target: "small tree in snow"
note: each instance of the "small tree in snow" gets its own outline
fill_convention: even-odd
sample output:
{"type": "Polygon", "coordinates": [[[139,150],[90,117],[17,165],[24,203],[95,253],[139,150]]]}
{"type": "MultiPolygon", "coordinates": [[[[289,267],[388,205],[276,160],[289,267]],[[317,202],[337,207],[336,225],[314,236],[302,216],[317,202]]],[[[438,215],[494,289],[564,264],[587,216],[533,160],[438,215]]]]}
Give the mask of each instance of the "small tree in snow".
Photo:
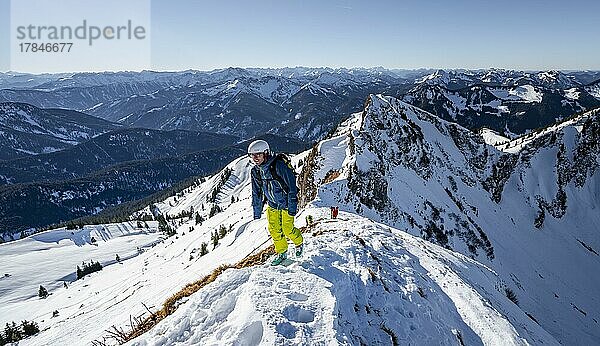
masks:
{"type": "Polygon", "coordinates": [[[222,211],[221,207],[217,204],[213,204],[209,212],[209,218],[212,217],[218,213],[222,212],[222,211]]]}
{"type": "Polygon", "coordinates": [[[43,299],[48,297],[48,292],[41,284],[38,291],[38,296],[43,299]]]}
{"type": "Polygon", "coordinates": [[[211,238],[213,245],[213,249],[215,249],[219,242],[219,236],[217,231],[216,230],[211,234],[211,238]]]}
{"type": "Polygon", "coordinates": [[[4,331],[4,337],[7,343],[8,342],[14,342],[18,341],[22,339],[22,334],[19,328],[14,321],[10,324],[8,323],[7,322],[4,331]]]}
{"type": "Polygon", "coordinates": [[[37,324],[33,321],[30,322],[25,320],[21,322],[21,328],[25,337],[34,335],[38,333],[39,332],[39,328],[37,324]]]}
{"type": "Polygon", "coordinates": [[[516,295],[513,290],[507,287],[505,289],[505,293],[508,299],[510,300],[517,305],[519,305],[519,302],[516,295]]]}
{"type": "Polygon", "coordinates": [[[205,242],[204,241],[201,245],[200,252],[200,256],[204,256],[205,255],[208,253],[208,244],[205,242]]]}
{"type": "Polygon", "coordinates": [[[227,228],[223,225],[221,223],[219,230],[219,237],[220,239],[224,238],[227,233],[227,228]]]}
{"type": "Polygon", "coordinates": [[[202,224],[204,220],[202,216],[197,212],[196,211],[195,220],[196,225],[200,225],[202,224]]]}

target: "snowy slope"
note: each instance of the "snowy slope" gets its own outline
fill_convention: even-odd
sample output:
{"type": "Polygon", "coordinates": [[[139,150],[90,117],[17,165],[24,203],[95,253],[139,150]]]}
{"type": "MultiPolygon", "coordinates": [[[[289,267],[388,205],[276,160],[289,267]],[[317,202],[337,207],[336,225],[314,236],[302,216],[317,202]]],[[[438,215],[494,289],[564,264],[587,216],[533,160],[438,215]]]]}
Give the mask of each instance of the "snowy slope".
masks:
{"type": "Polygon", "coordinates": [[[0,321],[2,325],[13,320],[17,321],[35,319],[36,321],[49,319],[54,309],[58,309],[62,312],[77,313],[79,304],[87,303],[85,296],[80,299],[64,299],[69,295],[81,290],[90,295],[91,289],[84,289],[86,282],[78,282],[68,289],[63,289],[63,283],[70,283],[76,279],[76,267],[81,266],[82,262],[98,261],[104,266],[115,264],[117,253],[122,260],[137,256],[138,248],[145,249],[160,241],[161,234],[157,232],[157,222],[149,221],[146,227],[139,228],[136,223],[113,224],[90,226],[75,230],[57,229],[44,232],[6,244],[0,244],[0,261],[2,268],[0,283],[0,321]],[[38,295],[38,289],[41,284],[53,295],[40,302],[38,295]],[[55,297],[54,292],[61,292],[55,297]]]}
{"type": "Polygon", "coordinates": [[[536,102],[542,102],[542,95],[534,86],[530,85],[522,85],[511,88],[504,88],[490,89],[490,92],[499,99],[504,100],[519,101],[527,103],[536,102]]]}
{"type": "MultiPolygon", "coordinates": [[[[137,252],[136,247],[155,242],[161,237],[158,233],[146,243],[138,241],[114,248],[106,244],[107,257],[101,258],[84,246],[79,253],[70,249],[72,263],[62,268],[53,269],[55,265],[53,258],[61,257],[62,242],[40,253],[41,259],[34,266],[40,273],[52,270],[52,275],[27,277],[31,272],[29,261],[19,261],[10,268],[10,277],[2,279],[2,296],[6,303],[0,304],[0,323],[24,319],[35,319],[44,331],[39,335],[21,343],[36,345],[63,345],[77,339],[83,344],[87,344],[106,335],[105,331],[113,325],[124,326],[130,323],[130,316],[141,316],[147,311],[143,304],[155,310],[170,296],[188,283],[207,274],[222,263],[235,263],[261,246],[266,246],[267,235],[264,220],[249,222],[253,215],[248,211],[249,195],[246,167],[248,160],[244,158],[232,163],[229,167],[237,167],[231,181],[239,182],[247,189],[239,195],[240,201],[230,207],[231,195],[219,201],[224,207],[229,206],[227,213],[221,213],[209,219],[200,226],[186,217],[178,230],[178,235],[167,239],[144,251],[139,255],[115,264],[108,265],[102,271],[91,274],[84,279],[70,283],[68,290],[62,287],[64,281],[70,281],[76,265],[89,258],[103,262],[114,259],[118,249],[126,253],[137,252]],[[223,245],[203,257],[197,255],[202,242],[210,243],[211,233],[221,225],[233,225],[234,231],[221,241],[223,245]],[[43,284],[51,295],[42,301],[37,297],[37,286],[43,284]],[[23,289],[13,284],[17,278],[27,278],[31,288],[23,289]],[[61,314],[55,318],[50,318],[55,309],[61,314]]],[[[5,263],[15,258],[25,258],[42,246],[34,237],[0,245],[7,257],[1,263],[5,263]],[[24,247],[20,246],[24,241],[32,244],[24,247]]],[[[201,211],[201,205],[213,188],[213,180],[209,180],[192,192],[196,207],[205,218],[209,210],[201,211]]],[[[183,206],[169,207],[171,200],[155,205],[163,214],[183,206]]],[[[97,237],[99,244],[104,241],[97,237]]]]}
{"type": "Polygon", "coordinates": [[[327,208],[311,208],[304,209],[302,216],[310,214],[322,221],[306,236],[307,250],[303,258],[289,266],[272,268],[268,265],[250,268],[227,270],[215,281],[194,295],[171,316],[161,322],[148,333],[132,341],[129,345],[264,344],[268,345],[291,344],[391,344],[393,339],[398,344],[424,344],[457,345],[461,341],[467,345],[488,345],[559,344],[495,288],[499,279],[493,271],[467,258],[400,231],[350,213],[342,213],[339,220],[327,220],[327,208]]]}
{"type": "MultiPolygon", "coordinates": [[[[322,221],[313,231],[324,235],[306,235],[307,249],[304,259],[286,269],[265,266],[239,270],[228,270],[215,282],[191,297],[175,313],[142,337],[134,340],[132,344],[167,344],[230,343],[236,340],[250,344],[309,343],[388,343],[392,339],[408,342],[426,341],[438,344],[456,344],[458,337],[468,344],[493,344],[499,341],[495,336],[499,333],[516,345],[541,340],[548,344],[555,343],[551,337],[535,325],[496,288],[499,279],[491,270],[459,254],[453,253],[400,231],[350,213],[341,213],[339,222],[322,221]]],[[[5,306],[19,311],[21,318],[30,318],[33,311],[43,312],[43,316],[34,316],[44,329],[38,336],[22,341],[24,345],[63,344],[75,339],[87,343],[94,339],[101,340],[112,325],[125,326],[131,316],[144,314],[144,304],[153,310],[178,288],[206,274],[221,263],[233,263],[253,251],[269,245],[264,220],[248,223],[250,215],[249,203],[248,160],[242,157],[229,166],[233,173],[216,200],[226,209],[189,233],[189,227],[193,222],[184,222],[179,229],[177,239],[171,238],[120,264],[106,266],[102,271],[70,284],[68,289],[49,285],[51,296],[43,301],[32,297],[28,307],[10,301],[5,306]],[[204,257],[189,259],[201,241],[208,241],[209,234],[218,224],[235,222],[235,231],[227,235],[219,246],[204,257]],[[231,195],[239,195],[240,201],[228,206],[231,195]],[[56,319],[48,316],[55,308],[61,313],[56,319]]],[[[163,213],[175,214],[193,207],[199,211],[220,177],[220,173],[176,201],[173,197],[155,206],[163,213]]],[[[298,218],[298,227],[305,215],[311,214],[318,220],[324,219],[328,209],[310,206],[298,218]]],[[[16,276],[24,275],[24,265],[13,269],[16,276]]],[[[3,311],[2,315],[8,322],[14,315],[3,311]]],[[[53,265],[42,261],[38,269],[53,265]]],[[[10,248],[23,240],[3,245],[10,248]]],[[[15,249],[11,255],[23,250],[15,249]]]]}
{"type": "Polygon", "coordinates": [[[578,134],[582,131],[583,127],[586,122],[595,122],[600,112],[600,110],[596,109],[573,117],[566,120],[528,134],[512,139],[505,138],[501,136],[491,137],[489,132],[482,134],[488,144],[496,146],[498,149],[508,153],[519,153],[525,148],[532,145],[535,141],[543,141],[544,137],[559,133],[567,137],[565,143],[570,144],[570,153],[576,148],[571,147],[577,139],[573,135],[578,134]]]}
{"type": "Polygon", "coordinates": [[[482,128],[479,132],[483,139],[484,139],[485,143],[496,147],[498,145],[510,141],[510,138],[505,137],[493,130],[485,128],[482,128]]]}
{"type": "MultiPolygon", "coordinates": [[[[592,274],[600,269],[596,231],[600,216],[589,211],[598,207],[598,179],[597,114],[592,113],[542,134],[511,155],[486,144],[480,136],[395,99],[371,95],[363,112],[351,115],[332,136],[292,160],[300,173],[302,207],[296,226],[305,226],[305,216],[312,215],[318,223],[307,231],[305,256],[288,267],[271,268],[267,265],[224,271],[217,280],[177,304],[179,308],[147,333],[129,343],[135,345],[260,344],[481,344],[597,344],[600,339],[598,324],[600,305],[596,291],[600,280],[592,274]],[[339,220],[327,219],[331,205],[341,206],[339,220]],[[554,201],[561,190],[566,196],[566,206],[554,201]],[[535,226],[540,208],[547,214],[539,227],[535,226]],[[514,291],[518,305],[505,296],[514,291]]],[[[198,280],[222,264],[232,264],[270,245],[265,218],[251,222],[249,161],[245,156],[230,163],[226,170],[162,202],[152,211],[172,217],[193,210],[206,219],[200,226],[188,216],[170,221],[178,234],[119,264],[112,264],[64,289],[60,277],[72,276],[72,268],[48,278],[51,296],[42,301],[35,297],[24,298],[19,288],[3,281],[27,275],[29,262],[13,266],[12,276],[0,279],[2,296],[12,296],[0,306],[0,323],[28,317],[40,323],[42,333],[20,343],[24,345],[60,345],[77,341],[84,344],[103,339],[111,326],[127,329],[131,316],[137,317],[159,309],[164,301],[188,283],[198,280]],[[231,229],[216,248],[199,257],[198,250],[221,225],[231,229]],[[209,218],[215,204],[224,210],[209,218]],[[61,315],[48,318],[55,308],[61,315]]],[[[1,263],[31,252],[34,247],[14,248],[30,238],[0,246],[11,253],[1,263]]],[[[54,246],[35,263],[40,272],[53,267],[54,246]]],[[[26,294],[34,295],[41,278],[34,278],[26,294]]]]}
{"type": "Polygon", "coordinates": [[[596,169],[599,163],[597,112],[590,112],[579,118],[560,124],[527,143],[515,154],[506,154],[484,143],[479,136],[390,97],[372,96],[363,114],[351,118],[341,126],[333,137],[321,143],[311,162],[304,165],[314,167],[304,176],[311,176],[317,187],[329,176],[338,176],[319,190],[314,203],[322,206],[338,204],[342,210],[357,213],[425,238],[476,259],[498,272],[503,286],[515,292],[522,308],[534,318],[559,341],[587,344],[600,340],[598,325],[600,303],[596,291],[598,279],[588,275],[600,269],[597,251],[600,246],[595,230],[600,223],[599,213],[591,212],[599,206],[599,176],[596,169]],[[331,157],[338,157],[336,165],[332,165],[331,157]]]}

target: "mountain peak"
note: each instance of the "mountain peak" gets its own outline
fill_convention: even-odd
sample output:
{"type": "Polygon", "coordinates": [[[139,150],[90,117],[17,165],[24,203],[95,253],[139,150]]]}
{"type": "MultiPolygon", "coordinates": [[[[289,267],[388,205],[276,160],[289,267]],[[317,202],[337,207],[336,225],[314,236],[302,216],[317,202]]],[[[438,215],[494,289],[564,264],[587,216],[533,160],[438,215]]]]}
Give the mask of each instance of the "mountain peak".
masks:
{"type": "MultiPolygon", "coordinates": [[[[244,154],[213,176],[203,177],[132,214],[124,208],[125,221],[114,224],[86,225],[76,230],[54,229],[1,246],[0,262],[8,265],[0,286],[0,323],[32,318],[40,319],[41,333],[27,340],[39,344],[89,343],[101,339],[114,324],[117,332],[167,301],[170,305],[147,319],[164,318],[129,344],[285,344],[491,344],[594,344],[599,338],[600,302],[593,298],[600,284],[598,255],[600,247],[596,230],[600,221],[598,193],[599,140],[598,112],[589,112],[544,130],[519,137],[520,151],[509,152],[496,149],[470,130],[396,98],[370,93],[361,112],[353,113],[334,133],[291,160],[298,171],[300,208],[294,224],[305,231],[305,254],[285,267],[272,267],[265,263],[271,243],[266,218],[252,220],[250,171],[252,164],[244,154]],[[92,253],[105,269],[75,281],[75,268],[92,253]],[[51,294],[42,301],[30,298],[43,282],[51,294]],[[258,254],[267,254],[251,265],[237,265],[258,254]],[[330,207],[339,207],[339,217],[333,218],[330,207]],[[14,260],[15,255],[29,258],[27,264],[14,260]],[[156,231],[171,228],[170,238],[156,231]]],[[[255,76],[244,78],[239,71],[219,70],[223,79],[210,85],[219,97],[229,85],[249,87],[258,79],[265,96],[277,89],[255,76]]],[[[330,92],[309,78],[296,86],[307,97],[330,92]]],[[[469,73],[438,71],[440,77],[451,77],[454,87],[469,79],[469,73]]],[[[214,162],[222,154],[212,152],[201,160],[214,162]]],[[[112,194],[110,181],[97,188],[112,194]]],[[[519,106],[528,107],[528,103],[512,98],[519,106]]],[[[67,191],[64,198],[89,198],[76,196],[67,191]]],[[[479,97],[479,106],[491,103],[479,97]]],[[[243,143],[233,155],[242,155],[243,143]]],[[[338,76],[329,71],[324,79],[338,76]]],[[[445,94],[458,100],[459,93],[445,94]]]]}

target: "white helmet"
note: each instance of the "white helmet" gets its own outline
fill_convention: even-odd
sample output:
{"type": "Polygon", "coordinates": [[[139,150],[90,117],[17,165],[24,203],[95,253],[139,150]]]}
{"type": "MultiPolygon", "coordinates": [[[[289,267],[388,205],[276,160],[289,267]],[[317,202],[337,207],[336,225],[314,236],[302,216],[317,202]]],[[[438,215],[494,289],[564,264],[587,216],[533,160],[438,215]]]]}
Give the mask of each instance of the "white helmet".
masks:
{"type": "Polygon", "coordinates": [[[264,153],[269,154],[270,152],[269,144],[266,141],[262,140],[256,140],[249,145],[248,150],[248,154],[259,153],[264,153]]]}

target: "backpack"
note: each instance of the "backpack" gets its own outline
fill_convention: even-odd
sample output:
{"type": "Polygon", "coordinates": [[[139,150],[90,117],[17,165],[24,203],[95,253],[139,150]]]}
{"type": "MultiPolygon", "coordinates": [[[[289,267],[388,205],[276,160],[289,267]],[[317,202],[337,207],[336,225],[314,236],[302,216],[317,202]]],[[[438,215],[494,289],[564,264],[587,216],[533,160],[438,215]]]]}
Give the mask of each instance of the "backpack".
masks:
{"type": "Polygon", "coordinates": [[[269,166],[269,170],[274,179],[278,181],[287,195],[289,192],[289,187],[284,181],[282,177],[277,174],[275,165],[278,160],[283,161],[286,165],[292,172],[295,177],[296,173],[292,166],[290,158],[286,154],[282,153],[276,154],[274,159],[269,166]]]}

